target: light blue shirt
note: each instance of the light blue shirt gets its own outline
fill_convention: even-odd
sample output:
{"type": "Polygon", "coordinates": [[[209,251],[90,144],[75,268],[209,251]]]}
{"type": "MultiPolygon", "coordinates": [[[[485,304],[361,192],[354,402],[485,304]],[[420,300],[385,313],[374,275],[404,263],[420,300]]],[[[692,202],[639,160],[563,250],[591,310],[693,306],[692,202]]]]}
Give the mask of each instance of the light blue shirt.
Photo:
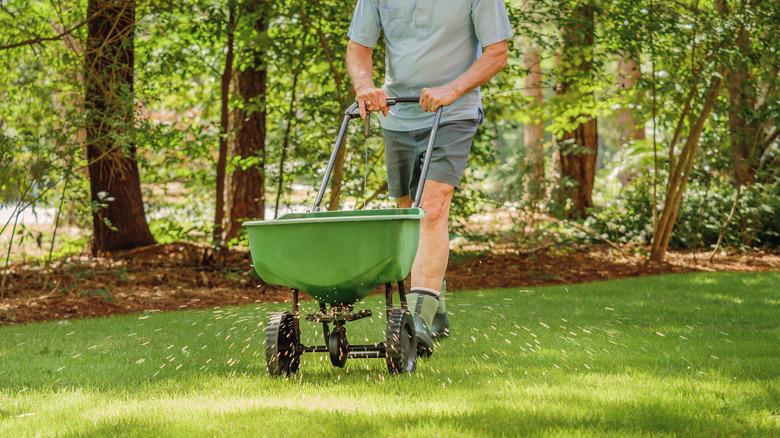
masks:
{"type": "MultiPolygon", "coordinates": [[[[502,0],[358,0],[348,34],[351,40],[366,47],[374,47],[383,29],[386,45],[386,61],[385,82],[382,88],[389,97],[419,96],[423,88],[433,88],[445,85],[463,74],[481,56],[482,48],[507,39],[513,36],[505,6],[502,0]]],[[[431,127],[434,113],[424,113],[418,103],[394,104],[387,117],[380,117],[381,125],[388,130],[409,131],[431,127]]],[[[444,108],[442,121],[477,119],[481,110],[481,96],[478,88],[466,93],[448,107],[444,108]]]]}

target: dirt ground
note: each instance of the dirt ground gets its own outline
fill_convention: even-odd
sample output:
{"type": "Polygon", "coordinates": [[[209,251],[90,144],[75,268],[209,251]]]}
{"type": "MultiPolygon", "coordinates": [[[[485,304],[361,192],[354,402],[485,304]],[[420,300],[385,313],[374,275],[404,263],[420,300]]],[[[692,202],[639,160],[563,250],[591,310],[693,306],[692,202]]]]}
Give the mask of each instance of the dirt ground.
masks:
{"type": "MultiPolygon", "coordinates": [[[[73,257],[55,261],[49,267],[18,263],[10,266],[10,273],[0,280],[0,324],[6,325],[42,321],[101,317],[106,315],[204,308],[290,300],[289,289],[267,285],[251,274],[251,261],[247,251],[235,251],[219,254],[208,248],[186,243],[176,243],[149,247],[112,254],[105,258],[73,257]]],[[[573,249],[557,250],[547,249],[521,254],[508,251],[453,255],[447,274],[448,290],[468,290],[505,287],[523,287],[590,282],[629,277],[681,272],[712,271],[780,271],[780,253],[761,251],[741,253],[720,253],[709,263],[709,254],[672,252],[667,254],[667,262],[660,264],[647,263],[645,257],[629,250],[619,251],[607,245],[597,245],[573,249]]]]}

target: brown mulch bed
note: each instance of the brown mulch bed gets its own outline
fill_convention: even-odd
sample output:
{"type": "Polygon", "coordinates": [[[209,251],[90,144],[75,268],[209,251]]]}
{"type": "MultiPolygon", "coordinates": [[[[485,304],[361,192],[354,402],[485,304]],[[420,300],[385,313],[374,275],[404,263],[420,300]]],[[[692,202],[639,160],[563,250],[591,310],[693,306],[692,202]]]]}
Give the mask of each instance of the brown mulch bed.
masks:
{"type": "MultiPolygon", "coordinates": [[[[101,258],[73,257],[53,262],[49,267],[18,263],[11,266],[6,281],[4,296],[0,299],[0,325],[54,320],[88,318],[120,314],[206,308],[287,300],[290,296],[289,289],[267,285],[251,274],[250,257],[247,251],[234,251],[218,254],[208,248],[186,243],[174,243],[125,251],[101,258]]],[[[709,263],[709,254],[680,253],[672,252],[667,255],[667,262],[662,264],[648,264],[643,256],[616,250],[605,244],[561,251],[548,249],[522,254],[506,251],[466,256],[455,255],[449,267],[447,277],[449,291],[580,283],[668,273],[706,271],[775,271],[780,269],[780,253],[757,251],[745,253],[720,253],[709,263]]]]}

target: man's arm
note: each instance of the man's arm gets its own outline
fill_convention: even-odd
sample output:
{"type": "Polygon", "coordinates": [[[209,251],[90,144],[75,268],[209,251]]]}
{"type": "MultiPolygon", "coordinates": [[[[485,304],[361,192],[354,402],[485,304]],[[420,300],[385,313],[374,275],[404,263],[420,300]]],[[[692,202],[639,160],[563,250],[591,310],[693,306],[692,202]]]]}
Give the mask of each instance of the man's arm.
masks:
{"type": "Polygon", "coordinates": [[[420,103],[425,111],[435,111],[438,107],[452,104],[456,100],[465,93],[487,83],[493,77],[507,65],[508,51],[506,40],[485,47],[483,53],[469,69],[449,84],[436,88],[424,88],[421,94],[420,103]]]}
{"type": "Polygon", "coordinates": [[[372,48],[366,47],[351,40],[348,43],[346,60],[347,70],[356,92],[356,99],[359,105],[361,117],[365,118],[366,112],[366,105],[370,111],[382,111],[384,115],[387,115],[389,108],[386,103],[386,95],[382,90],[374,85],[373,76],[372,48]]]}

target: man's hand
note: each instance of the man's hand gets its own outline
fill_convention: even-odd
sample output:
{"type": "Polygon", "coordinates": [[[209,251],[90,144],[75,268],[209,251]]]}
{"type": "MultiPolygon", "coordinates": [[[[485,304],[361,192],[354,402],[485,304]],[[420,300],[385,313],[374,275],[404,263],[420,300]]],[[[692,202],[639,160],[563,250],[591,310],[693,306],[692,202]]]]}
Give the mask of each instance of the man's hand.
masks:
{"type": "Polygon", "coordinates": [[[433,112],[442,106],[447,106],[455,102],[460,95],[449,86],[442,86],[444,87],[432,88],[424,88],[421,93],[420,104],[425,112],[433,112]]]}
{"type": "Polygon", "coordinates": [[[383,90],[379,88],[372,87],[365,90],[356,90],[356,100],[359,105],[361,117],[365,119],[366,111],[374,111],[372,112],[381,111],[386,116],[389,110],[389,107],[386,102],[386,95],[383,90]]]}
{"type": "Polygon", "coordinates": [[[356,92],[356,100],[359,105],[361,117],[365,119],[367,110],[375,112],[382,111],[384,115],[387,115],[389,108],[386,103],[386,96],[383,90],[375,87],[373,82],[372,75],[373,68],[372,63],[372,48],[363,46],[350,40],[347,46],[347,54],[346,59],[347,69],[356,92]]]}

